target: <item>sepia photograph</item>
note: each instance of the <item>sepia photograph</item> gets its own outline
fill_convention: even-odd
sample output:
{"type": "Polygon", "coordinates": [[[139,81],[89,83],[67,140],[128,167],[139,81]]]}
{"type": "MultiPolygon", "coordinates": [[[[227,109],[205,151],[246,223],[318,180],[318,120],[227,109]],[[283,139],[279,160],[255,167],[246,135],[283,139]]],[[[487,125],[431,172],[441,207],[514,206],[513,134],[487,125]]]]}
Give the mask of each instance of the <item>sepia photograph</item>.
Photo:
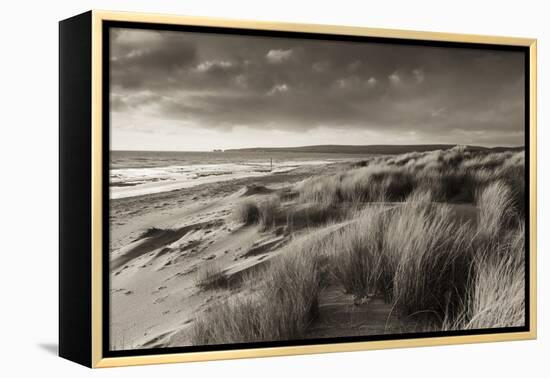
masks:
{"type": "Polygon", "coordinates": [[[238,31],[149,29],[117,26],[108,28],[109,121],[108,282],[108,347],[110,351],[149,350],[159,348],[222,346],[282,342],[292,346],[309,341],[368,340],[375,338],[521,329],[526,326],[526,231],[528,208],[526,182],[526,53],[501,46],[457,45],[315,35],[271,35],[238,31]]]}

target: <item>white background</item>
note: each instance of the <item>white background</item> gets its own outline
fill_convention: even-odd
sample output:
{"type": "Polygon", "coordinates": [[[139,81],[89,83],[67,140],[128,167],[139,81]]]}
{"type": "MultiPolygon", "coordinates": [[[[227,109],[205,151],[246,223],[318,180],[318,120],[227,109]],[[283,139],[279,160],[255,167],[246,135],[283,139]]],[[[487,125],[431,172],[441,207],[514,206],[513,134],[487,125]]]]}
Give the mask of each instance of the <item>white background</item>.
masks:
{"type": "Polygon", "coordinates": [[[550,349],[547,308],[549,263],[546,253],[549,246],[550,193],[546,166],[550,158],[548,119],[550,59],[550,13],[545,7],[545,1],[406,1],[318,1],[280,0],[258,1],[233,0],[223,1],[200,0],[158,1],[55,1],[3,1],[1,27],[0,114],[1,193],[0,200],[0,293],[0,375],[5,377],[26,376],[78,377],[83,376],[179,377],[250,376],[283,377],[327,376],[352,377],[358,376],[449,377],[500,377],[547,376],[550,372],[550,349]],[[539,161],[539,261],[539,340],[535,341],[377,351],[157,366],[122,368],[92,371],[55,356],[57,345],[58,148],[58,21],[90,9],[122,10],[306,23],[319,23],[465,33],[535,37],[539,39],[539,120],[538,125],[539,161]]]}

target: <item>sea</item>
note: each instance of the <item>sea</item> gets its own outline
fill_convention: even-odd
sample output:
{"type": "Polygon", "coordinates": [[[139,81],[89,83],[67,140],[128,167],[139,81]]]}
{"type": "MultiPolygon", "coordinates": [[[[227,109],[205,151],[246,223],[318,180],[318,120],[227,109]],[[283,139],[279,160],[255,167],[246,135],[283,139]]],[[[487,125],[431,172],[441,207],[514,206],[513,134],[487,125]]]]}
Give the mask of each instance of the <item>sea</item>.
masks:
{"type": "Polygon", "coordinates": [[[182,152],[160,151],[110,151],[110,198],[114,199],[131,197],[174,190],[196,186],[201,184],[212,183],[247,177],[256,177],[285,172],[289,172],[300,167],[331,164],[344,161],[360,160],[362,156],[330,153],[274,152],[231,151],[223,152],[182,152]]]}

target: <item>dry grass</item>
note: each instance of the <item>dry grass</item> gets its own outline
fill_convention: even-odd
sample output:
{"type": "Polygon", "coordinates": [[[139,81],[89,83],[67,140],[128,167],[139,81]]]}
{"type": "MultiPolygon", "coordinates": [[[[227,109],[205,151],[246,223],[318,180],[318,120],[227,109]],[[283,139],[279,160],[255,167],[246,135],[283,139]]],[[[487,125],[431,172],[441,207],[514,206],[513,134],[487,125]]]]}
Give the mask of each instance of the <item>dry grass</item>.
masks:
{"type": "Polygon", "coordinates": [[[287,253],[273,261],[269,268],[264,274],[262,282],[258,292],[251,294],[230,299],[212,307],[208,312],[196,320],[192,335],[193,344],[198,345],[277,340],[288,340],[302,337],[309,324],[316,315],[318,294],[321,287],[320,259],[317,253],[316,243],[311,243],[307,241],[296,241],[285,248],[291,248],[293,253],[287,253]]]}
{"type": "Polygon", "coordinates": [[[435,206],[417,205],[413,203],[408,203],[394,213],[389,225],[389,231],[385,238],[386,253],[391,256],[398,256],[393,283],[393,297],[400,314],[408,316],[429,313],[441,317],[448,313],[453,313],[459,308],[466,289],[472,257],[471,237],[476,231],[468,224],[460,224],[454,221],[449,207],[443,205],[435,206]]]}
{"type": "Polygon", "coordinates": [[[496,239],[501,232],[508,230],[514,215],[513,200],[511,191],[506,185],[499,181],[495,181],[483,189],[479,194],[477,202],[480,210],[478,227],[481,233],[492,239],[496,239]]]}
{"type": "Polygon", "coordinates": [[[260,215],[258,207],[254,201],[250,200],[245,200],[238,204],[235,210],[234,215],[236,221],[241,222],[247,225],[257,223],[260,215]]]}
{"type": "Polygon", "coordinates": [[[205,289],[211,289],[226,288],[229,284],[227,276],[224,273],[220,265],[216,262],[207,262],[199,269],[195,278],[195,284],[199,287],[205,289]]]}
{"type": "Polygon", "coordinates": [[[331,239],[328,253],[332,256],[331,267],[346,291],[359,297],[381,294],[388,300],[393,300],[397,311],[405,316],[427,313],[433,314],[442,319],[447,313],[459,311],[466,291],[473,254],[472,239],[477,231],[469,224],[460,224],[454,221],[449,207],[441,204],[433,204],[430,193],[417,193],[412,194],[404,204],[388,209],[374,207],[367,211],[362,212],[358,221],[336,233],[331,239]]]}
{"type": "Polygon", "coordinates": [[[389,284],[387,280],[391,274],[387,273],[388,258],[384,253],[383,240],[389,217],[388,212],[378,208],[374,208],[362,213],[358,221],[337,231],[326,245],[332,271],[347,292],[359,298],[371,296],[381,291],[384,292],[389,284]]]}
{"type": "Polygon", "coordinates": [[[451,150],[370,158],[339,174],[312,178],[294,187],[282,206],[278,197],[273,196],[258,202],[244,201],[235,210],[237,219],[246,224],[259,224],[264,231],[284,224],[288,231],[296,232],[342,221],[338,230],[330,233],[312,233],[287,245],[279,257],[273,259],[258,280],[246,282],[242,285],[254,290],[218,304],[197,320],[193,333],[193,343],[210,344],[302,338],[316,313],[318,296],[323,282],[328,277],[341,285],[345,291],[358,297],[382,295],[403,318],[417,317],[440,329],[472,329],[523,325],[525,316],[524,247],[524,152],[485,153],[456,148],[451,150]],[[471,204],[478,217],[467,221],[455,216],[452,203],[471,204]]]}
{"type": "Polygon", "coordinates": [[[294,204],[283,207],[278,196],[270,196],[267,198],[256,201],[249,199],[238,204],[235,210],[235,214],[236,220],[246,225],[259,224],[261,231],[267,231],[279,226],[285,226],[288,232],[292,232],[304,229],[312,228],[328,224],[332,222],[341,220],[353,214],[353,208],[344,206],[325,203],[294,204]]]}
{"type": "Polygon", "coordinates": [[[371,165],[361,168],[353,169],[343,174],[336,176],[322,177],[309,180],[300,187],[300,198],[301,202],[314,202],[327,204],[346,203],[358,204],[357,203],[393,201],[403,201],[414,189],[416,185],[415,178],[413,174],[402,169],[386,166],[371,165]]]}
{"type": "Polygon", "coordinates": [[[265,230],[275,227],[279,215],[280,203],[280,199],[276,196],[270,196],[269,198],[263,201],[258,205],[259,211],[259,223],[262,229],[265,230]]]}
{"type": "Polygon", "coordinates": [[[284,223],[289,231],[289,232],[322,226],[332,222],[342,220],[349,215],[349,211],[345,207],[324,203],[311,203],[295,206],[293,206],[286,209],[284,223]]]}
{"type": "Polygon", "coordinates": [[[473,274],[469,283],[464,306],[461,313],[455,318],[447,319],[443,326],[444,329],[477,329],[501,327],[516,327],[525,325],[525,252],[524,248],[525,236],[524,230],[522,226],[512,234],[509,240],[499,244],[486,245],[478,254],[473,263],[473,274]]]}
{"type": "Polygon", "coordinates": [[[376,157],[362,163],[360,167],[354,168],[337,175],[311,178],[298,187],[300,202],[334,203],[394,202],[404,201],[415,190],[430,190],[435,201],[454,203],[475,203],[476,191],[496,180],[501,180],[513,188],[514,205],[520,213],[524,208],[524,152],[511,153],[513,152],[493,153],[466,151],[460,147],[446,151],[438,151],[423,153],[413,153],[388,157],[376,157]]]}

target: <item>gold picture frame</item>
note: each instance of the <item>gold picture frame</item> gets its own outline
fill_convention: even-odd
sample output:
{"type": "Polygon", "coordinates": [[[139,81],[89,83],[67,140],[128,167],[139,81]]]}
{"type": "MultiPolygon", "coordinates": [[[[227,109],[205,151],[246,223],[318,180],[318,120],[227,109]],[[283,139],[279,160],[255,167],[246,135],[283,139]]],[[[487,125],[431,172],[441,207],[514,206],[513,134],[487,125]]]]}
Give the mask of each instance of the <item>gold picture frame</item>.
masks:
{"type": "MultiPolygon", "coordinates": [[[[90,221],[88,230],[90,245],[82,245],[81,250],[87,256],[79,266],[71,265],[77,271],[89,269],[90,293],[83,296],[89,303],[90,315],[82,321],[89,322],[89,330],[83,331],[84,325],[60,331],[60,355],[93,368],[153,364],[307,354],[412,347],[537,339],[536,256],[537,171],[536,102],[536,59],[537,43],[535,39],[383,29],[360,27],[269,22],[137,13],[115,12],[94,10],[85,14],[86,26],[80,29],[89,29],[91,55],[89,85],[91,90],[89,107],[90,133],[85,136],[90,142],[90,179],[86,184],[91,184],[89,206],[90,221]],[[367,37],[390,38],[404,40],[501,45],[525,47],[529,52],[529,106],[527,110],[529,119],[529,219],[529,259],[528,263],[529,281],[529,296],[528,300],[529,326],[527,331],[515,332],[460,335],[323,344],[221,350],[114,357],[105,357],[103,351],[103,337],[106,325],[103,313],[104,278],[103,243],[105,206],[104,195],[103,123],[104,117],[102,109],[105,100],[102,87],[104,39],[103,24],[110,21],[146,24],[181,25],[267,31],[277,31],[367,37]],[[83,332],[89,332],[90,348],[89,358],[71,354],[68,348],[75,346],[70,341],[77,328],[83,332]]],[[[68,318],[76,317],[60,296],[61,323],[66,324],[68,318]]],[[[63,295],[73,295],[63,291],[66,285],[70,285],[69,278],[61,277],[60,282],[63,295]]],[[[69,40],[60,44],[68,50],[72,46],[69,40]]],[[[69,106],[67,98],[65,103],[61,101],[61,108],[69,106]]],[[[62,252],[61,260],[70,258],[62,252]]],[[[62,124],[61,132],[63,140],[64,128],[62,124]]],[[[77,264],[67,260],[67,264],[77,264]]]]}

